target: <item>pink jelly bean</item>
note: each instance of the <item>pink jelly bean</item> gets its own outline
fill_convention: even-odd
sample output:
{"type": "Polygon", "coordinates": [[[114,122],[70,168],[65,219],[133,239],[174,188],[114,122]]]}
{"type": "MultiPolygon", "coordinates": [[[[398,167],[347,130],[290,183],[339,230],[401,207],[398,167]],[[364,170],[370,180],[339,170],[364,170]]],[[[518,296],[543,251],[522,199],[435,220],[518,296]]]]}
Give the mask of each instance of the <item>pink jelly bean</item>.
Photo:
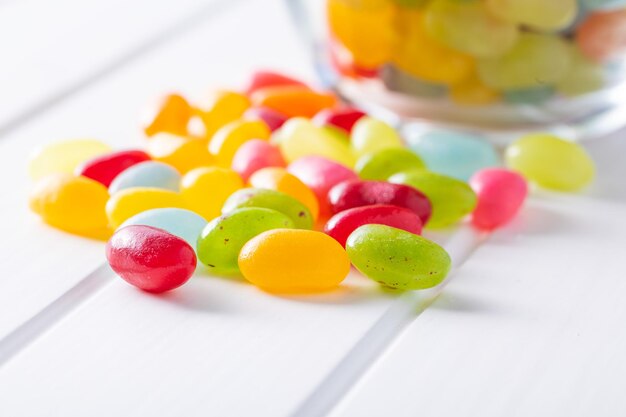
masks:
{"type": "Polygon", "coordinates": [[[239,174],[245,182],[252,174],[261,169],[268,167],[286,167],[286,163],[279,149],[265,140],[257,139],[253,139],[242,144],[235,154],[232,161],[231,168],[239,174]]]}
{"type": "Polygon", "coordinates": [[[291,163],[288,167],[288,171],[297,177],[310,188],[311,188],[318,198],[320,209],[320,215],[328,215],[332,213],[330,207],[328,199],[328,193],[331,188],[342,181],[351,180],[357,180],[359,176],[350,169],[338,163],[322,157],[316,156],[305,156],[291,163]]]}
{"type": "Polygon", "coordinates": [[[513,218],[517,213],[521,207],[527,195],[528,189],[525,179],[517,173],[509,170],[497,168],[487,168],[479,171],[474,174],[469,181],[470,185],[478,197],[478,202],[471,218],[472,224],[479,229],[490,230],[494,229],[504,224],[513,218]]]}
{"type": "Polygon", "coordinates": [[[252,120],[260,120],[266,123],[269,128],[272,132],[276,130],[282,126],[288,119],[288,117],[277,111],[264,107],[253,107],[244,112],[244,118],[252,120]]]}
{"type": "Polygon", "coordinates": [[[352,208],[377,204],[391,205],[406,208],[412,211],[418,215],[425,226],[432,214],[432,206],[430,200],[422,192],[408,185],[390,183],[383,181],[374,181],[352,180],[342,182],[333,187],[329,192],[328,196],[331,209],[335,214],[352,208]]]}
{"type": "Polygon", "coordinates": [[[141,162],[147,161],[151,159],[147,153],[139,150],[127,150],[110,153],[96,157],[85,162],[77,168],[76,175],[81,175],[99,182],[108,187],[118,174],[130,167],[141,162]]]}
{"type": "Polygon", "coordinates": [[[324,228],[324,232],[335,239],[344,247],[349,236],[354,230],[361,226],[368,224],[381,224],[400,229],[416,234],[420,234],[422,230],[422,222],[419,216],[409,209],[401,207],[389,205],[373,205],[367,206],[357,207],[340,212],[329,219],[324,228]]]}
{"type": "Polygon", "coordinates": [[[267,87],[290,86],[302,86],[306,87],[306,84],[299,80],[277,72],[260,70],[253,73],[245,90],[247,95],[251,95],[256,91],[267,87]]]}
{"type": "Polygon", "coordinates": [[[312,120],[317,126],[331,126],[340,129],[349,134],[351,131],[355,123],[361,118],[366,115],[364,112],[353,108],[345,108],[341,109],[325,109],[316,114],[312,120]]]}

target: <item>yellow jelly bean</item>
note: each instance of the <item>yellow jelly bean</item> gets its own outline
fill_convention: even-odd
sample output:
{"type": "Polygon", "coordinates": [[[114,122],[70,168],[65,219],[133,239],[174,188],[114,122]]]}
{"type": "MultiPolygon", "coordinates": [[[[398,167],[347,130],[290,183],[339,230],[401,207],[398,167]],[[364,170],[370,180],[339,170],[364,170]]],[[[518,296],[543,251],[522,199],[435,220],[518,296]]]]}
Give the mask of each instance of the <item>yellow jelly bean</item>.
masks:
{"type": "Polygon", "coordinates": [[[353,127],[351,135],[351,144],[355,154],[359,157],[365,154],[391,148],[404,148],[403,143],[396,130],[386,123],[382,121],[369,117],[362,117],[353,127]]]}
{"type": "Polygon", "coordinates": [[[36,185],[30,196],[29,204],[32,211],[40,215],[44,222],[52,226],[74,234],[101,239],[107,239],[110,234],[105,208],[108,198],[108,189],[100,183],[89,178],[62,173],[57,173],[43,178],[36,185]]]}
{"type": "Polygon", "coordinates": [[[298,200],[310,210],[313,220],[317,220],[319,213],[319,204],[316,196],[311,189],[295,176],[290,174],[285,168],[269,167],[258,170],[250,177],[249,182],[252,187],[257,188],[270,189],[280,191],[293,197],[298,200]]]}
{"type": "Polygon", "coordinates": [[[28,165],[28,171],[31,178],[36,180],[53,173],[65,173],[70,174],[74,172],[77,166],[86,161],[100,155],[113,151],[108,145],[99,141],[90,139],[77,139],[57,142],[37,148],[31,156],[28,165]]]}
{"type": "Polygon", "coordinates": [[[401,40],[393,50],[392,61],[402,70],[414,76],[424,80],[436,83],[453,84],[467,78],[473,71],[475,64],[473,58],[441,44],[430,37],[426,32],[423,12],[407,9],[399,15],[397,22],[397,29],[401,40]]]}
{"type": "Polygon", "coordinates": [[[189,208],[204,217],[205,219],[210,220],[220,215],[223,204],[230,195],[236,191],[244,187],[244,183],[240,176],[234,171],[228,168],[210,167],[200,167],[189,172],[181,179],[181,193],[189,208]]]}
{"type": "Polygon", "coordinates": [[[227,124],[219,129],[211,139],[209,143],[209,151],[215,156],[218,166],[227,168],[231,166],[232,160],[236,152],[243,143],[253,139],[269,139],[271,133],[268,127],[263,121],[257,120],[237,120],[227,124]]]}
{"type": "Polygon", "coordinates": [[[247,96],[233,91],[218,91],[211,95],[206,102],[199,104],[194,110],[197,115],[201,118],[204,128],[204,136],[209,139],[223,126],[242,117],[245,112],[250,106],[250,102],[247,96]]]}
{"type": "Polygon", "coordinates": [[[278,144],[285,160],[290,163],[302,157],[314,155],[324,157],[349,167],[353,167],[356,159],[352,152],[348,143],[338,135],[335,135],[315,125],[309,120],[302,118],[292,118],[285,123],[272,137],[272,142],[278,144]]]}
{"type": "Polygon", "coordinates": [[[124,221],[137,214],[150,209],[161,208],[188,208],[181,194],[168,190],[144,187],[135,187],[121,190],[113,195],[106,204],[106,214],[108,218],[110,226],[114,229],[118,228],[124,221]]]}
{"type": "Polygon", "coordinates": [[[334,35],[352,55],[355,64],[362,67],[371,68],[384,64],[389,58],[392,45],[394,41],[394,35],[392,28],[395,12],[392,2],[388,0],[328,0],[327,5],[327,15],[330,29],[334,35]]]}
{"type": "Polygon", "coordinates": [[[186,135],[188,124],[193,112],[191,107],[183,96],[176,94],[170,94],[165,97],[146,115],[144,123],[144,131],[147,136],[151,136],[163,132],[178,135],[186,135]]]}
{"type": "Polygon", "coordinates": [[[213,157],[209,152],[204,141],[198,139],[194,139],[163,133],[153,137],[149,142],[147,148],[147,152],[153,159],[170,165],[183,174],[197,167],[213,165],[215,161],[213,157]]]}
{"type": "Polygon", "coordinates": [[[539,30],[551,31],[567,27],[575,18],[577,14],[578,8],[577,0],[486,0],[486,5],[492,14],[506,20],[517,23],[526,25],[539,30]]]}
{"type": "Polygon", "coordinates": [[[560,81],[556,85],[558,92],[566,96],[576,96],[595,91],[601,89],[605,82],[606,73],[602,65],[590,60],[581,52],[579,48],[570,47],[571,59],[571,64],[568,71],[560,81]]]}
{"type": "Polygon", "coordinates": [[[519,172],[529,180],[545,188],[566,191],[575,191],[590,183],[595,175],[595,170],[593,161],[583,148],[578,144],[564,140],[549,134],[530,134],[519,139],[507,147],[505,155],[507,166],[511,169],[519,172]]]}
{"type": "Polygon", "coordinates": [[[274,229],[260,234],[253,238],[244,245],[239,255],[238,263],[243,276],[254,285],[271,292],[312,292],[329,290],[338,286],[345,278],[350,270],[350,261],[347,254],[341,245],[334,239],[323,233],[315,231],[298,229],[274,229]]]}

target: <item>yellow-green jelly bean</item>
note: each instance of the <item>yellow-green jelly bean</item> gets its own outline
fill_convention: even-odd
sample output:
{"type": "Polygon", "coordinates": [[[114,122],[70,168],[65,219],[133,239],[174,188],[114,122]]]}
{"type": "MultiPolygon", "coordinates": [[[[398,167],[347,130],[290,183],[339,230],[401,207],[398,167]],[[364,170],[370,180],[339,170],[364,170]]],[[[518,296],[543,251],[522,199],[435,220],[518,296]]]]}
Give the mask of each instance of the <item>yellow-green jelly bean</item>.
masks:
{"type": "Polygon", "coordinates": [[[355,166],[355,170],[360,178],[368,180],[386,180],[391,176],[399,172],[417,169],[426,169],[425,164],[419,156],[410,150],[403,148],[389,148],[366,154],[359,158],[355,166]]]}
{"type": "Polygon", "coordinates": [[[421,236],[385,225],[370,224],[359,227],[351,233],[347,241],[346,248],[349,257],[354,266],[367,277],[385,286],[403,290],[418,290],[434,287],[443,281],[451,268],[451,259],[447,252],[437,244],[421,236]]]}
{"type": "Polygon", "coordinates": [[[522,137],[507,147],[505,155],[506,164],[510,169],[520,172],[525,178],[545,188],[564,191],[575,191],[585,186],[591,182],[595,174],[594,163],[583,147],[575,143],[564,140],[549,134],[533,134],[522,137]]]}
{"type": "Polygon", "coordinates": [[[314,222],[313,218],[308,208],[299,201],[283,192],[267,189],[246,188],[237,191],[230,196],[226,201],[222,209],[222,214],[228,214],[237,209],[245,207],[258,207],[271,209],[282,213],[289,217],[293,222],[296,229],[312,229],[314,222]]]}
{"type": "Polygon", "coordinates": [[[454,178],[427,171],[422,171],[416,170],[395,174],[388,180],[393,183],[405,184],[413,187],[424,193],[428,198],[432,205],[432,215],[426,227],[431,228],[439,228],[448,226],[460,220],[468,214],[472,212],[477,203],[477,198],[475,193],[467,183],[454,178]]]}
{"type": "Polygon", "coordinates": [[[257,207],[248,207],[235,210],[214,219],[206,225],[198,238],[197,245],[198,259],[207,266],[210,272],[221,275],[234,275],[239,273],[238,256],[241,249],[250,239],[265,231],[280,228],[294,228],[294,222],[286,215],[275,210],[257,207]]]}

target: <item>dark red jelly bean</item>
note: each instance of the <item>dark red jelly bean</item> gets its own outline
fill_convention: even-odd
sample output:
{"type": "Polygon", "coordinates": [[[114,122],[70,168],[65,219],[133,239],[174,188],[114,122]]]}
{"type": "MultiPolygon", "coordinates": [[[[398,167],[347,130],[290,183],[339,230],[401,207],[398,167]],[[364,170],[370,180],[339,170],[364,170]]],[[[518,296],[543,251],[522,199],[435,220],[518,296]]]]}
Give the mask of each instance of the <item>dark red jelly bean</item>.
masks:
{"type": "Polygon", "coordinates": [[[271,71],[257,71],[252,74],[246,90],[246,94],[250,95],[256,91],[267,87],[290,86],[302,86],[306,87],[306,84],[301,81],[283,74],[271,71]]]}
{"type": "Polygon", "coordinates": [[[257,120],[262,120],[269,128],[272,132],[276,130],[282,126],[288,119],[288,117],[281,113],[269,108],[263,107],[253,107],[244,112],[244,118],[248,119],[257,120]]]}
{"type": "Polygon", "coordinates": [[[430,217],[432,212],[432,207],[428,198],[421,192],[414,188],[407,185],[399,184],[394,184],[382,181],[365,181],[357,180],[355,181],[345,181],[336,185],[330,190],[328,195],[331,208],[334,213],[338,213],[344,210],[356,207],[378,204],[382,204],[391,205],[408,208],[417,214],[425,225],[430,217]]]}
{"type": "Polygon", "coordinates": [[[139,150],[127,150],[123,151],[114,152],[91,159],[85,162],[76,169],[76,174],[92,179],[99,182],[108,187],[116,176],[126,169],[134,165],[151,159],[147,153],[139,150]]]}
{"type": "Polygon", "coordinates": [[[149,292],[159,293],[171,290],[180,286],[189,280],[195,271],[197,260],[196,255],[192,247],[184,240],[161,229],[140,225],[131,225],[118,230],[110,239],[106,246],[106,257],[111,267],[119,276],[132,285],[149,292]]]}
{"type": "Polygon", "coordinates": [[[346,108],[342,109],[324,109],[314,116],[313,121],[317,126],[331,126],[342,130],[349,134],[356,123],[360,118],[366,115],[365,113],[359,110],[351,108],[346,108]]]}
{"type": "Polygon", "coordinates": [[[385,225],[410,232],[416,234],[420,234],[422,230],[422,222],[419,216],[413,211],[407,208],[390,205],[372,205],[348,209],[336,214],[328,220],[324,228],[325,233],[332,237],[345,247],[346,242],[350,234],[359,227],[368,224],[378,224],[385,225]]]}

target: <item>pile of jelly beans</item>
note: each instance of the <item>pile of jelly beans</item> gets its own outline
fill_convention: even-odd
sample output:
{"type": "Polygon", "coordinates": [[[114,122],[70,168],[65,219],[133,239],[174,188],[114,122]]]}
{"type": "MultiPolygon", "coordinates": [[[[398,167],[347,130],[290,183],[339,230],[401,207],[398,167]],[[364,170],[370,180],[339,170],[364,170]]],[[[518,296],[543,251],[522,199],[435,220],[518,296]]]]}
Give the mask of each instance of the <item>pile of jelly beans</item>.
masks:
{"type": "Polygon", "coordinates": [[[424,97],[446,97],[461,105],[486,105],[499,102],[514,104],[537,104],[556,96],[571,97],[599,90],[624,79],[619,67],[626,62],[626,0],[327,0],[327,11],[332,61],[342,74],[353,77],[381,77],[388,89],[424,97]]]}
{"type": "Polygon", "coordinates": [[[463,133],[440,131],[401,138],[394,128],[353,108],[342,106],[332,94],[315,90],[296,79],[272,72],[254,72],[245,91],[217,91],[207,103],[193,105],[177,93],[165,96],[145,121],[146,148],[113,150],[103,143],[89,139],[62,141],[37,150],[29,163],[30,176],[37,181],[30,198],[30,207],[45,223],[73,234],[108,240],[105,253],[111,266],[124,280],[148,292],[162,292],[176,288],[188,281],[200,263],[211,275],[240,276],[269,292],[313,292],[334,289],[345,279],[352,266],[383,286],[404,290],[430,288],[444,281],[452,263],[444,248],[421,236],[423,228],[444,228],[470,217],[470,223],[480,230],[493,230],[515,217],[527,195],[527,180],[547,188],[576,191],[590,182],[595,172],[592,161],[580,146],[545,133],[523,137],[505,149],[505,169],[497,151],[482,138],[463,133]]]}

